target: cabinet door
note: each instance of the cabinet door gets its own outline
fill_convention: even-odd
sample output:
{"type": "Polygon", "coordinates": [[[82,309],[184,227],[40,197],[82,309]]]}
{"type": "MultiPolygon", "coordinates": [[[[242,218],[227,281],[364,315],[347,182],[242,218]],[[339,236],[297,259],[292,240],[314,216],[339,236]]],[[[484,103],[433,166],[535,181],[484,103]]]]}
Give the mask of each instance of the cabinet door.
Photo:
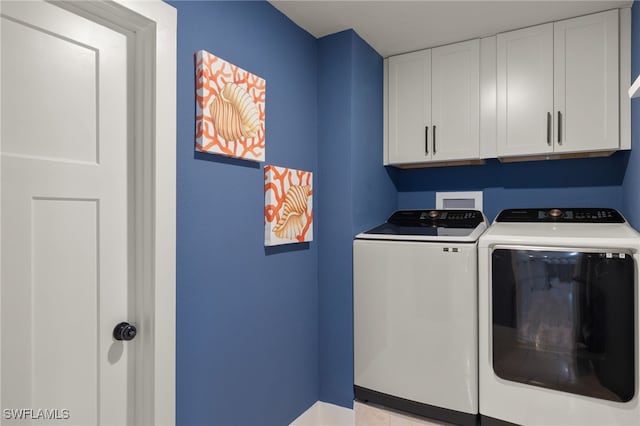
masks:
{"type": "Polygon", "coordinates": [[[475,159],[479,159],[479,40],[473,40],[432,49],[432,74],[431,78],[432,94],[431,102],[432,110],[431,120],[432,124],[431,141],[432,160],[437,161],[475,159]]]}
{"type": "Polygon", "coordinates": [[[394,164],[418,163],[430,160],[431,154],[431,148],[427,146],[427,135],[431,129],[430,119],[431,115],[430,105],[431,93],[430,75],[431,71],[431,50],[424,50],[389,58],[389,163],[394,164]]]}
{"type": "Polygon", "coordinates": [[[618,77],[619,73],[618,28],[618,10],[611,11],[580,17],[554,23],[554,63],[555,85],[554,132],[555,152],[567,152],[590,151],[617,149],[619,145],[619,112],[618,77]]]}
{"type": "Polygon", "coordinates": [[[497,116],[498,156],[512,156],[549,153],[553,151],[552,141],[553,111],[553,25],[551,23],[497,35],[497,116]]]}

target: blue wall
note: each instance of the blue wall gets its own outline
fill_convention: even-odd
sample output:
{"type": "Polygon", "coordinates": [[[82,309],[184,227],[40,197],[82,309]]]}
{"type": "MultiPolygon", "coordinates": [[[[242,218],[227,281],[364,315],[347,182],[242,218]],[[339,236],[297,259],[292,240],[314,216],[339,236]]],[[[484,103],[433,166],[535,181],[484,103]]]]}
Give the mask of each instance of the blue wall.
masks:
{"type": "Polygon", "coordinates": [[[320,318],[319,340],[320,358],[320,400],[351,408],[353,397],[353,319],[352,248],[353,236],[364,229],[384,221],[396,206],[396,191],[389,175],[382,166],[382,58],[352,30],[321,38],[318,43],[319,78],[318,89],[319,109],[318,148],[318,198],[322,200],[318,205],[319,283],[320,318]]]}
{"type": "Polygon", "coordinates": [[[354,397],[347,382],[352,380],[352,361],[348,355],[352,330],[350,326],[352,314],[351,258],[352,206],[351,202],[352,186],[350,165],[351,161],[350,143],[352,127],[351,118],[351,94],[352,76],[350,70],[351,64],[350,31],[319,39],[318,47],[319,70],[318,93],[319,106],[318,129],[318,199],[323,200],[318,205],[318,256],[319,272],[318,276],[320,321],[319,326],[319,351],[320,399],[327,402],[343,402],[354,397]]]}
{"type": "MultiPolygon", "coordinates": [[[[636,229],[640,229],[640,150],[638,150],[640,134],[640,99],[636,98],[631,100],[631,130],[632,146],[636,150],[632,150],[629,154],[628,166],[624,177],[623,188],[623,209],[626,216],[629,221],[636,229]]],[[[635,0],[632,7],[632,64],[631,77],[633,83],[640,73],[640,7],[635,0]]]]}
{"type": "Polygon", "coordinates": [[[383,60],[369,45],[356,34],[352,32],[352,116],[352,158],[351,165],[353,186],[352,191],[353,219],[352,230],[355,235],[385,221],[397,209],[397,192],[393,179],[396,175],[396,170],[382,167],[383,149],[382,137],[383,133],[383,60]]]}
{"type": "Polygon", "coordinates": [[[396,182],[399,191],[398,198],[399,208],[435,208],[435,191],[483,191],[484,214],[492,221],[500,210],[507,208],[557,206],[561,207],[578,206],[591,207],[602,206],[623,209],[622,183],[628,159],[628,152],[618,152],[609,157],[601,158],[502,163],[496,160],[488,160],[485,165],[403,170],[398,171],[396,182]]]}
{"type": "Polygon", "coordinates": [[[178,12],[177,257],[177,424],[184,426],[213,425],[286,425],[318,399],[318,267],[316,242],[267,250],[263,247],[264,176],[262,164],[226,159],[215,155],[194,153],[194,52],[204,49],[262,77],[267,81],[266,164],[280,165],[317,172],[317,41],[266,2],[176,2],[171,2],[178,12]]]}

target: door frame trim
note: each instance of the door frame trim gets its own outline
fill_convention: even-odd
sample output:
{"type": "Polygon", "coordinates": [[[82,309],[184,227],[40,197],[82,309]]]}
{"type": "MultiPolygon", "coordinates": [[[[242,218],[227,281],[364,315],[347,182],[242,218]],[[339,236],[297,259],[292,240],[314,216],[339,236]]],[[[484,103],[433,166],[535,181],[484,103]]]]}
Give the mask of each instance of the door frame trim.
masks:
{"type": "MultiPolygon", "coordinates": [[[[176,76],[177,10],[162,1],[147,2],[123,0],[115,3],[99,2],[105,12],[102,17],[135,32],[134,81],[134,112],[137,121],[134,130],[135,186],[135,215],[137,248],[136,293],[136,320],[147,333],[143,333],[136,369],[137,374],[136,403],[135,424],[175,425],[175,387],[176,247],[176,76]],[[110,7],[116,16],[108,17],[110,7]]],[[[82,7],[91,7],[95,2],[75,2],[82,7]]]]}
{"type": "Polygon", "coordinates": [[[131,161],[132,194],[133,210],[131,217],[136,232],[130,237],[135,266],[129,275],[136,283],[130,295],[135,302],[131,309],[134,320],[141,330],[136,348],[135,385],[131,390],[135,396],[134,411],[131,421],[141,425],[175,425],[175,410],[176,236],[176,154],[177,12],[175,8],[159,0],[147,1],[125,0],[73,1],[50,1],[58,6],[127,35],[129,55],[131,88],[129,101],[134,119],[129,134],[131,161]]]}

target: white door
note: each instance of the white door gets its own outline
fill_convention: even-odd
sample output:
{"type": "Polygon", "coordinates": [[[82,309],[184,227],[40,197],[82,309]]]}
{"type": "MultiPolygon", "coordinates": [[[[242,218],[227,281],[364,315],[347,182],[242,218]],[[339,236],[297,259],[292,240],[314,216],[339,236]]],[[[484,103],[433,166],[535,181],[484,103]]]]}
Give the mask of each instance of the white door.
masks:
{"type": "Polygon", "coordinates": [[[552,130],[553,118],[553,23],[500,34],[497,37],[497,143],[498,156],[511,156],[548,153],[553,152],[552,130]]]}
{"type": "Polygon", "coordinates": [[[618,82],[619,78],[618,23],[618,9],[563,21],[554,23],[554,72],[555,76],[554,115],[555,121],[554,130],[555,152],[565,152],[611,150],[619,148],[619,101],[618,82]]]}
{"type": "Polygon", "coordinates": [[[466,42],[458,43],[432,49],[432,76],[431,81],[432,89],[432,160],[437,161],[479,159],[479,40],[471,40],[466,42]]]}
{"type": "Polygon", "coordinates": [[[431,99],[431,50],[425,50],[407,54],[389,57],[389,163],[394,164],[402,164],[417,163],[428,161],[431,157],[430,139],[431,99]]]}
{"type": "Polygon", "coordinates": [[[1,388],[2,424],[30,424],[24,421],[15,423],[10,417],[39,418],[33,424],[49,424],[43,418],[70,417],[62,424],[85,425],[127,425],[133,416],[132,387],[133,343],[113,340],[112,332],[115,325],[132,317],[127,300],[129,272],[128,209],[127,41],[125,36],[49,3],[2,1],[1,6],[1,76],[2,80],[1,183],[1,388]],[[31,408],[31,413],[5,410],[31,408]]]}

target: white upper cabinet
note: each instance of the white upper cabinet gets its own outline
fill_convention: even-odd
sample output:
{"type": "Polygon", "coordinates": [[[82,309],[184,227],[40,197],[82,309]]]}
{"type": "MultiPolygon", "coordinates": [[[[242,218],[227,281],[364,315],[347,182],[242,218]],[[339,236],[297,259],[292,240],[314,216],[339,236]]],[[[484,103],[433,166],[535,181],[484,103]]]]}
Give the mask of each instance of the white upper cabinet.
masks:
{"type": "Polygon", "coordinates": [[[457,161],[479,159],[479,39],[397,56],[389,58],[388,85],[388,118],[389,122],[388,147],[389,164],[406,165],[443,161],[457,161]]]}
{"type": "Polygon", "coordinates": [[[484,158],[498,158],[503,161],[533,160],[537,159],[606,156],[619,149],[630,149],[630,102],[626,92],[630,83],[630,9],[615,9],[603,12],[502,33],[497,35],[391,57],[385,60],[384,164],[402,167],[421,167],[481,163],[484,158]]]}
{"type": "Polygon", "coordinates": [[[389,58],[389,105],[388,109],[389,123],[389,163],[394,164],[402,164],[428,161],[430,157],[430,149],[427,145],[427,134],[430,130],[431,108],[431,50],[425,50],[389,58]]]}
{"type": "Polygon", "coordinates": [[[554,152],[569,152],[612,150],[619,148],[619,90],[618,86],[619,70],[618,10],[561,21],[554,24],[554,121],[554,152]]]}
{"type": "Polygon", "coordinates": [[[479,159],[479,39],[432,49],[431,99],[432,149],[431,161],[452,161],[470,159],[479,159]]]}
{"type": "Polygon", "coordinates": [[[538,154],[553,152],[552,141],[553,82],[553,25],[552,23],[497,35],[497,148],[499,156],[538,154]]]}
{"type": "Polygon", "coordinates": [[[605,12],[533,27],[497,35],[497,148],[499,157],[560,154],[603,151],[611,151],[619,148],[619,65],[618,10],[605,12]]]}

